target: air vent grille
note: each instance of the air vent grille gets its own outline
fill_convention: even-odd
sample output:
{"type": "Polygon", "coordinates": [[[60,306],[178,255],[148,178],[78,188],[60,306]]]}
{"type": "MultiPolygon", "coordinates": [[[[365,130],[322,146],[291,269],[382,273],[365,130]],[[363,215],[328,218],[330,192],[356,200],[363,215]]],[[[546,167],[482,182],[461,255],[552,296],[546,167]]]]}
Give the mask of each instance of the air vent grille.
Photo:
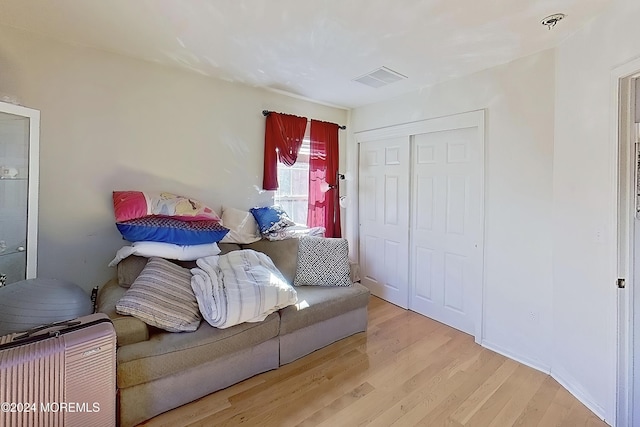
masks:
{"type": "Polygon", "coordinates": [[[386,67],[382,67],[368,73],[352,80],[371,87],[378,88],[407,78],[408,77],[401,74],[386,67]]]}

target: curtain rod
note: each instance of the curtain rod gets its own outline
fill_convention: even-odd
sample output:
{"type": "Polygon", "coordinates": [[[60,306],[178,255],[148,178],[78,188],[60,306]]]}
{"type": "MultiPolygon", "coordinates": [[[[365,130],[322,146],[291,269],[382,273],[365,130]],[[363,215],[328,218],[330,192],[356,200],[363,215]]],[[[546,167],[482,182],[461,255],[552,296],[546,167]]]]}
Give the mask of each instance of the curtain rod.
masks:
{"type": "MultiPolygon", "coordinates": [[[[272,111],[267,110],[263,110],[262,113],[265,117],[269,115],[272,111]]],[[[338,125],[339,129],[346,130],[346,126],[344,125],[338,125]]]]}

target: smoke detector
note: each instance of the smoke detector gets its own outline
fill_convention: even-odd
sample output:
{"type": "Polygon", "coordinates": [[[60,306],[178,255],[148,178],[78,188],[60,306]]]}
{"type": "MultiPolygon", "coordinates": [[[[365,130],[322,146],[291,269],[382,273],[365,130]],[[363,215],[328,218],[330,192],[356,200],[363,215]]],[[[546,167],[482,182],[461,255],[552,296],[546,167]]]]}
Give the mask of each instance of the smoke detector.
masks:
{"type": "Polygon", "coordinates": [[[562,13],[557,13],[559,14],[554,14],[546,17],[541,21],[542,25],[543,25],[547,26],[550,31],[558,22],[566,17],[566,15],[562,13]]]}
{"type": "Polygon", "coordinates": [[[405,79],[409,78],[401,74],[386,67],[381,67],[357,78],[352,80],[369,86],[375,88],[377,88],[405,79]]]}

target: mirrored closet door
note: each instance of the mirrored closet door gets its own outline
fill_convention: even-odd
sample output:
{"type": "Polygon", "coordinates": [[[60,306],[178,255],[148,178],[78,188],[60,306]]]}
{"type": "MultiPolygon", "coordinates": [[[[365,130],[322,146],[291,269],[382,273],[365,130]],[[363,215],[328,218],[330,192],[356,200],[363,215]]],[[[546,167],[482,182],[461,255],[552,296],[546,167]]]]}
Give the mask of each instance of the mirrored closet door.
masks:
{"type": "Polygon", "coordinates": [[[37,239],[38,171],[39,111],[0,101],[0,286],[26,279],[36,277],[37,239]]]}

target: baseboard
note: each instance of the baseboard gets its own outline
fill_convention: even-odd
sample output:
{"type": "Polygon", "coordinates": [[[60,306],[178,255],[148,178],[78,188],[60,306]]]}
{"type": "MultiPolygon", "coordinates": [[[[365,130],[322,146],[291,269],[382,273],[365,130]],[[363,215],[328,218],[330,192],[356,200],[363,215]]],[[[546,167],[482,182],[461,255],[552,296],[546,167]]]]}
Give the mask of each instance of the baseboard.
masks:
{"type": "Polygon", "coordinates": [[[574,380],[572,376],[562,370],[556,369],[551,370],[551,367],[529,358],[514,354],[509,350],[484,340],[480,344],[486,348],[532,368],[549,375],[553,378],[563,387],[568,391],[578,400],[597,416],[603,420],[606,420],[605,411],[600,405],[596,404],[589,394],[576,385],[578,382],[574,380]]]}
{"type": "Polygon", "coordinates": [[[515,354],[509,350],[505,348],[495,344],[491,343],[484,339],[481,344],[484,347],[527,366],[546,374],[550,374],[551,370],[551,367],[541,363],[537,360],[529,358],[525,356],[515,354]]]}
{"type": "Polygon", "coordinates": [[[551,375],[558,383],[568,391],[597,416],[603,420],[606,420],[606,411],[599,405],[595,403],[592,397],[579,386],[579,382],[575,380],[572,376],[562,369],[552,369],[551,375]]]}

